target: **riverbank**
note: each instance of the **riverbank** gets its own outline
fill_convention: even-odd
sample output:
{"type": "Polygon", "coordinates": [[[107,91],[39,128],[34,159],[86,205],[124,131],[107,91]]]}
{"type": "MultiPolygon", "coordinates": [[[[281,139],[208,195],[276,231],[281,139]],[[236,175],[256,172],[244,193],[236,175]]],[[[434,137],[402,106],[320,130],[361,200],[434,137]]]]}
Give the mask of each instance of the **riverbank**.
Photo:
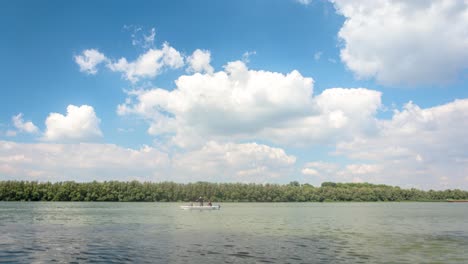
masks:
{"type": "Polygon", "coordinates": [[[210,183],[206,182],[186,183],[163,182],[159,183],[134,181],[130,182],[120,182],[116,181],[79,183],[75,182],[55,182],[0,181],[0,201],[102,201],[125,202],[187,202],[194,201],[201,195],[206,201],[221,202],[384,202],[388,201],[393,202],[412,201],[423,202],[440,202],[450,200],[468,200],[468,191],[460,190],[427,191],[415,189],[404,189],[395,186],[368,184],[370,183],[340,183],[324,182],[320,187],[294,182],[287,184],[253,184],[231,183],[210,183]]]}

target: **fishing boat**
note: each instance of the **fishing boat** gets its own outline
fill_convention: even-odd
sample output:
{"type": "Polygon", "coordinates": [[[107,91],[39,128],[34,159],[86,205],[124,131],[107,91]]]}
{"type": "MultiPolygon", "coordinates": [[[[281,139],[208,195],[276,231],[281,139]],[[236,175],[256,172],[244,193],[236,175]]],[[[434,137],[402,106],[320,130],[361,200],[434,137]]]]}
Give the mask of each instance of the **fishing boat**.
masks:
{"type": "Polygon", "coordinates": [[[188,205],[186,206],[180,206],[181,209],[186,210],[218,210],[222,207],[219,205],[204,206],[194,205],[188,205]]]}

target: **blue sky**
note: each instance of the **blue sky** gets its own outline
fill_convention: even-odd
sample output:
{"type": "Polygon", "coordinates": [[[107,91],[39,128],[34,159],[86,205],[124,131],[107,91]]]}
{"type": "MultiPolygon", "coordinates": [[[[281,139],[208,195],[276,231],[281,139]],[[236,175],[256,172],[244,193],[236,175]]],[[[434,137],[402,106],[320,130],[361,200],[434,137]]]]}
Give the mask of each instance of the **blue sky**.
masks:
{"type": "Polygon", "coordinates": [[[389,0],[367,1],[279,1],[170,1],[164,2],[138,1],[84,1],[74,2],[52,1],[9,1],[1,3],[0,24],[3,40],[0,44],[1,97],[0,102],[0,179],[51,180],[169,180],[184,182],[199,180],[241,182],[288,182],[294,180],[319,184],[323,181],[365,181],[423,188],[468,188],[468,156],[465,150],[468,142],[462,135],[467,128],[468,32],[467,4],[462,1],[428,1],[424,3],[404,3],[389,0]],[[137,61],[146,55],[148,62],[137,61]]]}

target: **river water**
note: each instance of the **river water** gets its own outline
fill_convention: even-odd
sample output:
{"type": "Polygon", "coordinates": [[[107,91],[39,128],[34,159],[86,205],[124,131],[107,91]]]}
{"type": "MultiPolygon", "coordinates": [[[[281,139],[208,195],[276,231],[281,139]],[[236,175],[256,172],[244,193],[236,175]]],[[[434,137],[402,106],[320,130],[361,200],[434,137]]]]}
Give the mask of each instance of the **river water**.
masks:
{"type": "Polygon", "coordinates": [[[68,262],[189,263],[394,263],[468,263],[468,203],[223,203],[220,211],[187,211],[179,209],[180,203],[111,203],[91,202],[87,203],[73,202],[0,202],[0,262],[42,263],[57,262],[68,262]]]}

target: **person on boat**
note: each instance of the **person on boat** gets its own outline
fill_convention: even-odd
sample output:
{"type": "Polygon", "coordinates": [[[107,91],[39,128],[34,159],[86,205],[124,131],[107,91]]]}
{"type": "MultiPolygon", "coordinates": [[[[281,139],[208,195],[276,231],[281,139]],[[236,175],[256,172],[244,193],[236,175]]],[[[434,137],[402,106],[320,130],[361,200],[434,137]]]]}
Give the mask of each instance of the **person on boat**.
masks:
{"type": "Polygon", "coordinates": [[[212,205],[211,201],[208,201],[208,206],[212,206],[212,205]]]}

